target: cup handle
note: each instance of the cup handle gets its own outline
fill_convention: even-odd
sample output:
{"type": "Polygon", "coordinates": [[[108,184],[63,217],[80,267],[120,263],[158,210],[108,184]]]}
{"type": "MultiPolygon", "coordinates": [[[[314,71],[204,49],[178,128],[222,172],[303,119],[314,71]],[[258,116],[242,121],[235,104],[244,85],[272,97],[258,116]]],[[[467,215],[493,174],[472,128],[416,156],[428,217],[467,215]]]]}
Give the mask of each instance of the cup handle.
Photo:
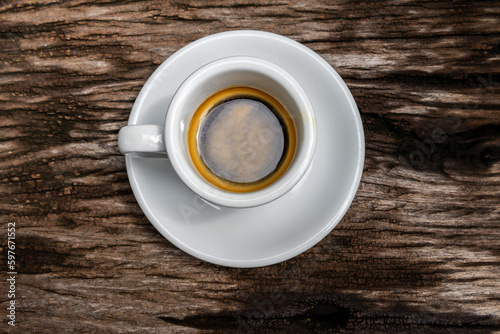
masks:
{"type": "Polygon", "coordinates": [[[118,136],[118,144],[120,152],[128,156],[137,157],[160,158],[168,158],[164,141],[164,127],[157,125],[129,125],[120,129],[118,136]]]}

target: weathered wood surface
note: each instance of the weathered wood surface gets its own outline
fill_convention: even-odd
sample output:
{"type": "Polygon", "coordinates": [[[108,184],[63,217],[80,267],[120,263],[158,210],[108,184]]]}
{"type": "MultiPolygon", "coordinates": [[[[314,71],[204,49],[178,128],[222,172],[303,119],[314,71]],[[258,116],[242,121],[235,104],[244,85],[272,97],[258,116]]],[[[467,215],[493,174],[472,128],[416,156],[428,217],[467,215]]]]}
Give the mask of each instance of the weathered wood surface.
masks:
{"type": "Polygon", "coordinates": [[[259,1],[101,1],[21,0],[0,2],[0,181],[2,228],[0,242],[2,249],[1,332],[24,333],[90,332],[95,333],[208,333],[215,332],[268,333],[345,332],[368,333],[500,333],[500,7],[497,1],[259,1]],[[125,125],[134,99],[151,72],[177,49],[201,37],[220,31],[248,28],[276,32],[303,43],[324,57],[342,75],[357,101],[365,127],[366,162],[361,185],[353,205],[336,229],[311,250],[282,264],[256,269],[233,269],[208,264],[184,253],[165,240],[146,219],[134,199],[127,179],[124,159],[117,151],[117,130],[125,125]],[[17,223],[17,300],[16,327],[7,326],[6,231],[8,221],[17,223]]]}

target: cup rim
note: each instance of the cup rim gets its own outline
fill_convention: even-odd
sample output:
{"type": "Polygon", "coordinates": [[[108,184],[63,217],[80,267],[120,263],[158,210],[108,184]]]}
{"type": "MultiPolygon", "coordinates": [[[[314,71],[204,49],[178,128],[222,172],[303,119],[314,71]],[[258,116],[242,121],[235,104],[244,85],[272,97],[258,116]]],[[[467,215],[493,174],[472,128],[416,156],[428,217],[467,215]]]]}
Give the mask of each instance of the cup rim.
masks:
{"type": "Polygon", "coordinates": [[[180,86],[175,93],[169,105],[165,121],[165,127],[164,138],[168,155],[174,169],[183,182],[194,192],[203,199],[215,204],[227,207],[242,208],[253,207],[265,204],[277,199],[285,194],[293,188],[305,174],[311,163],[316,145],[316,127],[314,113],[311,102],[298,82],[286,71],[274,63],[257,57],[241,56],[232,56],[219,59],[206,64],[194,71],[180,86]],[[270,76],[289,92],[298,106],[304,133],[301,143],[303,149],[293,158],[296,160],[285,174],[272,184],[260,190],[244,193],[236,193],[225,191],[214,186],[203,178],[192,164],[184,142],[182,133],[190,124],[179,124],[180,116],[195,112],[182,107],[190,97],[190,93],[198,87],[200,80],[206,79],[224,71],[241,69],[253,71],[263,75],[270,76]]]}

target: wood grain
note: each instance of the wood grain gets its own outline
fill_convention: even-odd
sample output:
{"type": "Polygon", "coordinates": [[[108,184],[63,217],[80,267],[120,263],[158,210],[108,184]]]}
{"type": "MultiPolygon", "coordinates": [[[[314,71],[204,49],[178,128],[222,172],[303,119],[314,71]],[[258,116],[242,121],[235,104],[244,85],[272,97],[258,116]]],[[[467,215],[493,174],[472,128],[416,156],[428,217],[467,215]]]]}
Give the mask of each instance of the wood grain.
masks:
{"type": "MultiPolygon", "coordinates": [[[[18,267],[16,328],[2,322],[0,331],[15,333],[307,333],[351,332],[356,333],[500,333],[500,8],[496,1],[259,1],[95,1],[0,1],[0,210],[5,231],[8,222],[16,222],[18,267]],[[157,66],[183,45],[210,34],[235,29],[255,29],[276,32],[305,44],[326,59],[347,82],[360,109],[365,128],[366,162],[361,185],[354,203],[338,227],[314,248],[285,263],[257,269],[233,269],[208,264],[184,253],[165,240],[145,218],[132,195],[123,160],[117,149],[117,131],[124,126],[139,90],[157,66]]],[[[1,309],[7,308],[7,285],[2,277],[1,309]]],[[[0,239],[2,254],[6,254],[6,235],[0,239]]],[[[7,270],[4,256],[0,270],[3,278],[7,270]]]]}

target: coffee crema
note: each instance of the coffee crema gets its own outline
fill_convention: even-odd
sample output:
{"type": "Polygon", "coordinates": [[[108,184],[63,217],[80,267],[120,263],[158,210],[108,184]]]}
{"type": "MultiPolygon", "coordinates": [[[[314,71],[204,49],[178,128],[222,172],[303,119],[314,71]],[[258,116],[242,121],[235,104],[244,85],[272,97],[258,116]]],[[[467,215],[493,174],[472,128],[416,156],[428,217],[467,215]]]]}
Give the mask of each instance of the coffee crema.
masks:
{"type": "Polygon", "coordinates": [[[241,193],[254,191],[267,187],[278,179],[288,168],[293,160],[297,143],[297,136],[294,121],[283,106],[269,94],[250,87],[231,87],[218,92],[206,99],[194,113],[189,126],[187,139],[190,156],[195,167],[202,177],[215,186],[226,191],[241,193]]]}

